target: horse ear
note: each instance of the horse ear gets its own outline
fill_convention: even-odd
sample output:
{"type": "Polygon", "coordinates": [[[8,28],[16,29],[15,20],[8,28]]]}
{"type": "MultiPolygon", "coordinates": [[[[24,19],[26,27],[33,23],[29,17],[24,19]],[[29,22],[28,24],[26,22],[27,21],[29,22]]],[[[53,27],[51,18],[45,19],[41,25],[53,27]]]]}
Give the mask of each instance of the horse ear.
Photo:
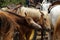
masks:
{"type": "Polygon", "coordinates": [[[25,18],[28,24],[30,24],[30,23],[32,20],[33,19],[26,14],[28,13],[25,13],[25,18]]]}
{"type": "Polygon", "coordinates": [[[25,11],[25,16],[27,16],[26,12],[25,11]]]}
{"type": "Polygon", "coordinates": [[[42,17],[43,15],[44,17],[44,13],[42,12],[40,12],[42,17]]]}

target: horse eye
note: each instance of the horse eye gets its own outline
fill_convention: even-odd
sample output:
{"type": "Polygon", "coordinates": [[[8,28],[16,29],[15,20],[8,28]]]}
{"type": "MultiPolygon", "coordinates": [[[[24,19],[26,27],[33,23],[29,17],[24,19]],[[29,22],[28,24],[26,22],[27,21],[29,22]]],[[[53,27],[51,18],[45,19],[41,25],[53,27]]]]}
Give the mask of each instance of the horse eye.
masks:
{"type": "Polygon", "coordinates": [[[32,18],[27,18],[28,21],[32,20],[30,19],[32,18]]]}
{"type": "Polygon", "coordinates": [[[46,21],[46,18],[43,19],[46,21]]]}

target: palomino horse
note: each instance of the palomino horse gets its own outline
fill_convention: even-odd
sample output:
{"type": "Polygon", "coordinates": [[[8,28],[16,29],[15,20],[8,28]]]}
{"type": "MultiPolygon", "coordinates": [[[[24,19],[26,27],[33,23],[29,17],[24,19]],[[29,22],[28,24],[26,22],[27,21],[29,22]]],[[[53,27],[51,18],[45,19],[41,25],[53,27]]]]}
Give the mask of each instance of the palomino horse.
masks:
{"type": "Polygon", "coordinates": [[[59,29],[60,25],[60,20],[59,22],[60,18],[60,1],[57,1],[53,3],[52,4],[49,9],[50,9],[50,11],[51,21],[54,29],[53,34],[53,40],[60,40],[60,27],[59,29]]]}
{"type": "MultiPolygon", "coordinates": [[[[41,11],[38,9],[25,7],[23,6],[19,8],[18,14],[24,16],[25,18],[26,15],[24,14],[27,14],[27,16],[32,18],[34,21],[42,26],[43,24],[46,28],[47,29],[51,29],[50,23],[48,15],[49,14],[45,11],[41,11]],[[45,19],[46,19],[46,20],[45,21],[45,19]]],[[[43,26],[43,28],[44,28],[44,27],[43,26]]]]}
{"type": "Polygon", "coordinates": [[[47,16],[48,16],[48,13],[46,11],[42,11],[38,9],[35,9],[35,8],[22,7],[20,8],[19,15],[26,16],[25,14],[26,12],[27,16],[31,17],[35,22],[39,24],[42,24],[43,22],[42,21],[45,21],[45,24],[44,24],[46,28],[50,29],[50,22],[48,20],[47,16]],[[44,17],[42,18],[42,17],[44,17]],[[47,19],[45,20],[45,19],[47,19]],[[42,20],[43,19],[43,20],[42,20]],[[47,24],[48,23],[48,24],[47,24]]]}
{"type": "MultiPolygon", "coordinates": [[[[31,38],[33,36],[33,34],[31,35],[31,33],[33,33],[34,31],[32,31],[33,29],[40,29],[42,27],[33,21],[30,17],[27,17],[26,18],[21,16],[14,13],[11,13],[11,12],[3,12],[3,11],[0,11],[0,12],[3,16],[4,14],[7,15],[7,18],[9,16],[11,19],[13,19],[14,22],[17,23],[15,25],[17,24],[17,25],[19,25],[19,27],[16,27],[16,30],[18,30],[20,35],[20,40],[32,40],[32,38],[31,38]],[[31,35],[31,37],[30,36],[31,35]],[[27,22],[26,22],[27,21],[27,22]]],[[[10,39],[6,39],[6,40],[11,40],[12,37],[10,39]]],[[[12,34],[11,32],[10,33],[12,34]]],[[[13,36],[13,35],[10,35],[13,36]]],[[[4,20],[3,20],[4,21],[4,20]]],[[[5,22],[4,22],[5,23],[5,22]]],[[[2,28],[3,29],[3,28],[2,28]]],[[[1,31],[2,32],[2,31],[1,31]]],[[[14,32],[14,31],[13,32],[14,32]]],[[[5,38],[5,37],[4,37],[5,38]]],[[[9,38],[9,37],[8,37],[9,38]]],[[[5,40],[5,39],[4,40],[5,40]]]]}

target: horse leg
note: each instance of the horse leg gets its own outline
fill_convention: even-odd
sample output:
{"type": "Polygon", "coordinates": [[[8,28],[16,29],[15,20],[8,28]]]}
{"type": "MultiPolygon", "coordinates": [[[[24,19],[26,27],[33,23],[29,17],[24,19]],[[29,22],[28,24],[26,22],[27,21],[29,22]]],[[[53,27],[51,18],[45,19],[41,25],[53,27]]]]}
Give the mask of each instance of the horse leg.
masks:
{"type": "Polygon", "coordinates": [[[23,33],[22,28],[21,30],[19,26],[17,29],[18,29],[19,35],[19,40],[26,40],[25,34],[23,33]]]}

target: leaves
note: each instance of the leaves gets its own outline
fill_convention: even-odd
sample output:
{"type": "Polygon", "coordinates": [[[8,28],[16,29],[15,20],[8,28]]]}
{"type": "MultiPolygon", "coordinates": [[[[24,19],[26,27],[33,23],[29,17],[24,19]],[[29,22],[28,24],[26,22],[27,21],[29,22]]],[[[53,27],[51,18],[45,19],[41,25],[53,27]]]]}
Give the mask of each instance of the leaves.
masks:
{"type": "Polygon", "coordinates": [[[0,8],[6,6],[10,4],[17,4],[21,2],[24,6],[25,4],[25,0],[0,0],[0,8]]]}

